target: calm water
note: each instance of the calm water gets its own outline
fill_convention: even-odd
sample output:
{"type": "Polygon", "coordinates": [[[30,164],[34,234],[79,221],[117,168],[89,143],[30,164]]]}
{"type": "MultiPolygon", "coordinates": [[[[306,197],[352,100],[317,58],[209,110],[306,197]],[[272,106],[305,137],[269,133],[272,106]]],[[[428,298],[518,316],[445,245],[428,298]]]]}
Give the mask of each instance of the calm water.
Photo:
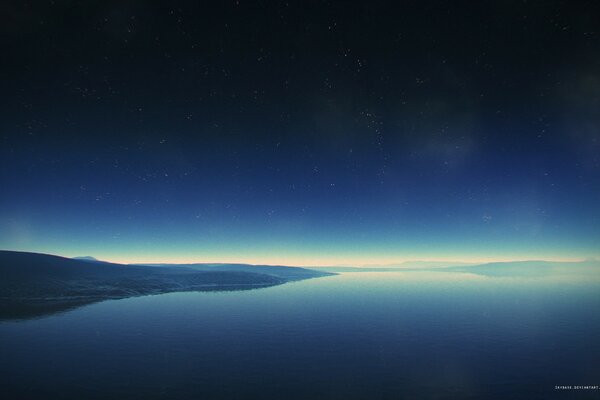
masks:
{"type": "Polygon", "coordinates": [[[496,278],[448,272],[350,273],[263,289],[238,292],[182,293],[103,302],[42,319],[0,323],[0,389],[11,398],[86,398],[305,399],[493,398],[600,398],[600,390],[556,391],[555,385],[600,385],[600,284],[595,280],[571,278],[496,278]]]}

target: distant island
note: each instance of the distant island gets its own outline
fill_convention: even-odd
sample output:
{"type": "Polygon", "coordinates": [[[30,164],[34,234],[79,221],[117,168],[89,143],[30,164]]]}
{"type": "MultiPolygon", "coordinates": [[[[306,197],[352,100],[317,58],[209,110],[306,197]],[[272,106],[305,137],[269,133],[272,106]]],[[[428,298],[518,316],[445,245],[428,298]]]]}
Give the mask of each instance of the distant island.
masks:
{"type": "Polygon", "coordinates": [[[45,254],[10,251],[0,251],[0,319],[17,319],[41,316],[104,300],[173,292],[229,290],[244,290],[268,287],[283,284],[287,282],[332,275],[332,273],[296,267],[235,264],[184,264],[125,265],[101,261],[89,256],[74,258],[68,258],[45,254]]]}
{"type": "Polygon", "coordinates": [[[579,261],[553,261],[537,260],[494,262],[478,264],[447,262],[421,262],[417,261],[398,264],[392,264],[385,266],[369,266],[357,267],[347,266],[315,267],[311,268],[318,271],[333,273],[386,272],[440,272],[461,273],[492,277],[538,277],[564,275],[575,273],[579,276],[597,277],[600,273],[600,261],[593,259],[579,261]]]}

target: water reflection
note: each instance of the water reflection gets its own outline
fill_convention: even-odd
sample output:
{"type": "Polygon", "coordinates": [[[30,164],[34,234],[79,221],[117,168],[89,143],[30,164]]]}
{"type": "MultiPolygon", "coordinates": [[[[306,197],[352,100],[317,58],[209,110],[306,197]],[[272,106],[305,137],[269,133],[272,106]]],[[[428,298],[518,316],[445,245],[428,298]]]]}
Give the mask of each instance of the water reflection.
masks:
{"type": "Polygon", "coordinates": [[[496,277],[464,272],[412,271],[402,272],[349,273],[245,292],[177,293],[104,302],[43,319],[0,324],[0,385],[14,395],[80,397],[219,398],[313,398],[317,399],[426,398],[547,398],[556,396],[555,384],[593,384],[599,378],[600,336],[600,284],[588,276],[496,277]]]}

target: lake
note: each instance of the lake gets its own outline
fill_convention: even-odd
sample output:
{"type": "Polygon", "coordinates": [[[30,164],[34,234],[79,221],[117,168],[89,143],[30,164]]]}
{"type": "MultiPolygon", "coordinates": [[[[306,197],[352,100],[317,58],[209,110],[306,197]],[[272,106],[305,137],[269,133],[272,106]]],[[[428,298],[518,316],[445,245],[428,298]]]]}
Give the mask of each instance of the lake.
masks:
{"type": "Polygon", "coordinates": [[[600,390],[586,389],[558,390],[555,386],[600,385],[600,281],[586,277],[568,276],[530,277],[492,277],[466,273],[425,271],[348,273],[249,291],[176,293],[107,301],[39,319],[0,322],[0,387],[5,399],[25,398],[64,399],[113,398],[278,399],[523,398],[600,398],[600,390]]]}

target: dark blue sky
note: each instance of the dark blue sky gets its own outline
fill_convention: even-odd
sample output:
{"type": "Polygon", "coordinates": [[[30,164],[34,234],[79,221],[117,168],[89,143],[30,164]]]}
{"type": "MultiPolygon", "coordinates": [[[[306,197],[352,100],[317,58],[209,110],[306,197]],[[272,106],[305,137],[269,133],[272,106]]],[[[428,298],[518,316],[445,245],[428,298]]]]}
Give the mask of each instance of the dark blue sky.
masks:
{"type": "Polygon", "coordinates": [[[215,2],[211,7],[178,3],[103,1],[80,4],[62,1],[32,4],[11,1],[0,7],[3,57],[0,73],[3,116],[0,123],[0,248],[70,255],[88,254],[117,261],[230,261],[298,264],[383,263],[414,259],[464,259],[582,258],[600,255],[600,36],[596,23],[600,14],[596,2],[403,2],[401,7],[391,2],[215,2]]]}

